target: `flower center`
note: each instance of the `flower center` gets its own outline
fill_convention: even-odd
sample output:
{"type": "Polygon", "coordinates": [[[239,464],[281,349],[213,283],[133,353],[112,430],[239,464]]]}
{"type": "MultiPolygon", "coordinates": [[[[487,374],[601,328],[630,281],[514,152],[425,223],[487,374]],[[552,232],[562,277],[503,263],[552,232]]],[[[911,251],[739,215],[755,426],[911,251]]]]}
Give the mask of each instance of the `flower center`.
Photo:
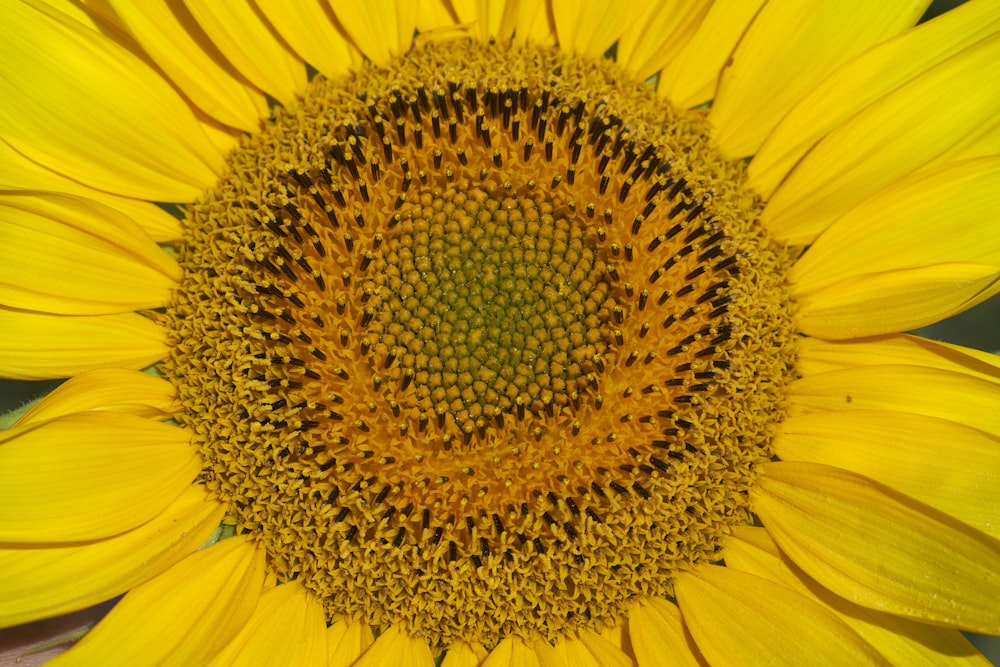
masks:
{"type": "Polygon", "coordinates": [[[413,382],[414,392],[401,395],[412,420],[434,418],[449,438],[463,438],[467,445],[474,435],[503,422],[503,415],[564,407],[593,396],[591,385],[597,383],[595,359],[603,357],[613,336],[609,323],[616,305],[607,276],[608,268],[594,233],[575,223],[566,204],[555,207],[551,195],[536,203],[533,192],[519,197],[495,183],[493,195],[478,184],[465,182],[441,192],[425,192],[386,241],[386,247],[370,269],[369,288],[374,297],[365,312],[372,320],[361,346],[368,349],[370,367],[391,373],[392,381],[413,382]]]}
{"type": "Polygon", "coordinates": [[[770,457],[770,432],[782,413],[782,393],[794,361],[794,333],[783,281],[789,258],[759,227],[759,201],[742,187],[742,168],[717,156],[696,115],[677,114],[608,63],[582,62],[549,49],[455,42],[427,44],[383,68],[366,68],[338,82],[316,78],[298,109],[283,110],[230,157],[230,176],[189,209],[181,261],[186,276],[164,318],[174,347],[162,371],[177,387],[185,423],[204,454],[203,483],[231,508],[230,521],[262,542],[278,581],[297,578],[324,600],[330,618],[347,614],[382,629],[396,624],[440,647],[462,640],[493,646],[507,634],[551,640],[574,627],[613,625],[636,594],[671,595],[673,573],[697,561],[716,560],[730,526],[751,520],[748,494],[755,464],[770,457]]]}

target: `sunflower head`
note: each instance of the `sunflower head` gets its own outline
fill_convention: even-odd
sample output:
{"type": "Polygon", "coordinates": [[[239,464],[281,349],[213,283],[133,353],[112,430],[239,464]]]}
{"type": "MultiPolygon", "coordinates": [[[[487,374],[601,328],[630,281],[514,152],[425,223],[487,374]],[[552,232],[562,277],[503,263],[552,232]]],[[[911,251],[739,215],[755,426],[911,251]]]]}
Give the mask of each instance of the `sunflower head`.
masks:
{"type": "Polygon", "coordinates": [[[929,664],[978,656],[958,630],[997,632],[1000,366],[992,356],[900,333],[966,309],[1000,291],[1000,244],[991,224],[1000,185],[995,71],[1000,58],[997,3],[977,1],[915,28],[923,4],[670,3],[424,4],[125,2],[80,6],[11,1],[0,41],[0,169],[0,373],[19,378],[71,377],[0,436],[0,621],[11,626],[127,594],[64,659],[130,664],[161,659],[194,664],[514,665],[809,664],[818,653],[845,664],[929,664]],[[962,104],[939,103],[947,90],[961,91],[962,104]]]}
{"type": "Polygon", "coordinates": [[[580,62],[549,49],[458,41],[427,44],[382,68],[366,68],[344,80],[316,79],[296,113],[279,112],[271,126],[230,157],[231,176],[189,211],[181,262],[186,277],[165,315],[174,352],[162,370],[180,392],[184,413],[206,461],[204,483],[231,508],[237,528],[259,536],[280,579],[299,579],[322,599],[330,617],[359,616],[378,629],[397,624],[441,647],[465,640],[493,646],[508,635],[552,641],[573,628],[614,625],[635,595],[670,594],[676,570],[718,559],[730,526],[749,521],[748,493],[756,464],[770,458],[769,436],[783,411],[781,393],[794,365],[793,328],[782,276],[788,253],[769,241],[759,225],[759,199],[742,187],[742,167],[716,155],[701,123],[665,108],[610,63],[580,62]],[[762,349],[757,322],[768,322],[769,349],[762,349]]]}

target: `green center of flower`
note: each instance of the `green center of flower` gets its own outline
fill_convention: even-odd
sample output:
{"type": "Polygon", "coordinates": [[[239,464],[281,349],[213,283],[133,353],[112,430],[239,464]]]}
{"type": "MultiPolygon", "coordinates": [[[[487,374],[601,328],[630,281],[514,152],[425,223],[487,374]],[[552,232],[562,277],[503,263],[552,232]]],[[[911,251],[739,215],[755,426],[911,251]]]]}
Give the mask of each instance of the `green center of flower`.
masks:
{"type": "Polygon", "coordinates": [[[553,50],[453,42],[426,45],[383,68],[366,68],[340,81],[315,80],[298,109],[278,111],[273,121],[230,156],[230,175],[189,210],[181,261],[186,276],[165,316],[174,350],[162,371],[177,387],[187,425],[204,455],[203,483],[230,508],[231,522],[260,541],[278,581],[296,578],[322,599],[330,616],[361,617],[380,630],[395,624],[441,648],[462,640],[493,646],[507,634],[552,640],[577,626],[603,628],[620,620],[631,598],[643,594],[670,595],[677,569],[717,559],[730,526],[748,521],[755,463],[767,460],[793,358],[793,328],[782,283],[789,258],[760,230],[756,197],[742,188],[742,167],[719,158],[695,115],[677,114],[607,63],[582,62],[553,50]]]}
{"type": "Polygon", "coordinates": [[[422,194],[411,215],[392,228],[372,269],[369,288],[373,297],[364,310],[372,320],[362,345],[370,350],[370,366],[390,375],[395,382],[415,384],[405,407],[427,417],[452,426],[466,440],[494,424],[501,415],[564,406],[592,394],[597,381],[594,360],[607,352],[614,301],[594,233],[574,223],[569,208],[502,190],[492,196],[478,185],[465,182],[442,192],[422,194]]]}

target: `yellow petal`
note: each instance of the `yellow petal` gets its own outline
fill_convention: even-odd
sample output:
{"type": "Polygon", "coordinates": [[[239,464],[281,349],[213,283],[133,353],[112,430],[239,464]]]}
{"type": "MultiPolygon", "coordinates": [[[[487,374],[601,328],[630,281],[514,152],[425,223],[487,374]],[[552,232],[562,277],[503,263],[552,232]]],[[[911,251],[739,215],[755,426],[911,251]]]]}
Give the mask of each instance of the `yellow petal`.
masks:
{"type": "Polygon", "coordinates": [[[540,667],[569,667],[574,664],[583,667],[600,667],[593,657],[588,653],[578,640],[573,638],[561,637],[553,646],[543,641],[536,642],[535,649],[540,667]]]}
{"type": "Polygon", "coordinates": [[[1000,264],[943,263],[937,265],[867,274],[850,278],[801,296],[797,316],[797,323],[801,331],[811,336],[830,339],[849,339],[905,331],[932,324],[962,312],[988,299],[1000,291],[1000,264]]]}
{"type": "Polygon", "coordinates": [[[50,193],[0,195],[0,233],[4,241],[0,248],[0,302],[9,307],[68,315],[103,315],[164,306],[183,274],[176,262],[160,249],[136,224],[120,213],[100,203],[74,196],[50,193]]]}
{"type": "Polygon", "coordinates": [[[780,461],[761,466],[759,479],[751,494],[754,509],[779,547],[804,571],[833,592],[866,607],[950,627],[993,634],[1000,634],[1000,614],[996,602],[1000,597],[1000,542],[923,505],[909,500],[861,476],[841,469],[813,463],[780,461]]]}
{"type": "Polygon", "coordinates": [[[409,636],[397,626],[391,626],[379,636],[368,650],[355,662],[353,667],[381,667],[385,665],[398,665],[402,667],[432,667],[434,663],[434,657],[426,640],[409,636]]]}
{"type": "MultiPolygon", "coordinates": [[[[613,625],[603,626],[594,630],[600,637],[627,654],[632,655],[632,650],[628,633],[627,624],[627,616],[620,616],[613,625]]],[[[582,635],[581,636],[586,642],[586,636],[582,635]]]]}
{"type": "Polygon", "coordinates": [[[967,425],[995,436],[1000,436],[1000,412],[995,407],[1000,404],[1000,388],[997,384],[962,373],[924,367],[899,365],[850,368],[802,378],[788,385],[787,396],[795,414],[818,411],[871,410],[887,410],[931,416],[967,425]]]}
{"type": "Polygon", "coordinates": [[[642,13],[644,4],[639,2],[625,2],[610,0],[593,0],[582,10],[580,4],[571,0],[552,0],[551,7],[560,49],[564,51],[592,58],[600,58],[620,36],[625,28],[642,13]]]}
{"type": "Polygon", "coordinates": [[[541,667],[539,660],[535,650],[518,637],[510,635],[505,638],[491,651],[480,667],[541,667]]]}
{"type": "MultiPolygon", "coordinates": [[[[39,5],[44,5],[52,9],[57,10],[69,17],[92,28],[103,30],[111,28],[120,28],[113,24],[113,17],[108,16],[107,13],[96,7],[86,7],[75,4],[72,0],[31,0],[32,4],[39,5]]],[[[119,35],[115,34],[116,40],[119,35]]]]}
{"type": "Polygon", "coordinates": [[[302,92],[306,84],[306,73],[304,64],[291,52],[282,43],[256,13],[250,3],[224,2],[214,2],[206,0],[185,0],[186,7],[213,44],[237,71],[255,86],[271,95],[287,106],[291,105],[302,92]]]}
{"type": "Polygon", "coordinates": [[[329,78],[343,75],[360,58],[343,34],[335,27],[333,14],[323,2],[298,2],[290,3],[284,0],[257,0],[256,4],[282,37],[300,57],[329,78]]]}
{"type": "Polygon", "coordinates": [[[733,53],[731,66],[723,70],[718,92],[709,115],[715,140],[727,156],[735,158],[753,154],[789,109],[836,69],[858,54],[914,25],[929,3],[921,0],[887,3],[875,3],[862,0],[843,0],[835,3],[766,3],[733,53]]]}
{"type": "Polygon", "coordinates": [[[631,644],[640,667],[650,667],[666,663],[678,667],[697,667],[701,664],[696,656],[697,649],[685,631],[680,612],[676,605],[664,599],[653,596],[648,596],[639,599],[631,608],[628,618],[628,625],[631,644]]]}
{"type": "Polygon", "coordinates": [[[719,76],[738,41],[743,35],[765,0],[737,0],[728,2],[714,2],[691,40],[675,58],[665,66],[658,79],[657,90],[659,94],[665,96],[678,108],[690,108],[706,103],[715,97],[719,76]]]}
{"type": "Polygon", "coordinates": [[[634,663],[630,657],[623,651],[621,647],[594,631],[585,628],[578,631],[579,641],[586,650],[596,661],[600,667],[633,667],[634,663]]]}
{"type": "Polygon", "coordinates": [[[219,152],[226,155],[238,145],[245,133],[240,130],[234,129],[220,123],[199,113],[199,125],[208,139],[219,152]]]}
{"type": "Polygon", "coordinates": [[[459,23],[464,24],[471,24],[476,26],[476,36],[485,43],[492,37],[502,40],[508,40],[514,32],[515,26],[517,3],[500,0],[452,0],[451,5],[455,12],[459,23]]]}
{"type": "Polygon", "coordinates": [[[168,242],[180,239],[182,234],[178,219],[168,213],[164,209],[149,202],[122,197],[96,190],[76,181],[71,180],[28,159],[0,140],[0,192],[33,190],[60,192],[81,196],[104,204],[122,213],[136,223],[157,242],[168,242]]]}
{"type": "Polygon", "coordinates": [[[554,18],[548,10],[548,6],[544,3],[527,2],[520,5],[517,12],[517,21],[515,29],[515,39],[524,42],[532,42],[545,45],[556,45],[556,36],[554,18]]]}
{"type": "Polygon", "coordinates": [[[458,19],[454,12],[453,4],[447,0],[427,0],[418,3],[416,15],[416,29],[421,33],[455,29],[458,19]]]}
{"type": "Polygon", "coordinates": [[[930,164],[936,164],[944,162],[1000,154],[1000,119],[995,119],[974,130],[960,143],[955,145],[934,159],[930,164]]]}
{"type": "Polygon", "coordinates": [[[994,537],[1000,538],[1000,440],[975,429],[941,419],[899,412],[871,410],[814,413],[790,417],[781,424],[774,440],[775,454],[784,460],[800,460],[840,467],[862,475],[938,509],[994,537]]]}
{"type": "Polygon", "coordinates": [[[202,467],[196,449],[189,444],[189,435],[182,429],[132,415],[103,412],[86,412],[67,415],[39,424],[16,427],[0,432],[0,542],[37,543],[96,539],[116,534],[135,527],[157,515],[185,490],[202,467]]]}
{"type": "Polygon", "coordinates": [[[416,3],[411,0],[375,0],[370,2],[346,3],[336,3],[333,7],[335,15],[348,35],[364,55],[378,65],[383,65],[394,55],[405,53],[411,45],[416,21],[416,3]]]}
{"type": "Polygon", "coordinates": [[[328,661],[328,667],[349,667],[373,644],[373,634],[366,622],[341,618],[329,626],[327,635],[328,661]]]}
{"type": "Polygon", "coordinates": [[[805,665],[888,665],[874,649],[831,612],[807,596],[763,578],[721,566],[703,565],[679,574],[675,581],[675,588],[683,619],[702,653],[710,664],[731,666],[786,665],[793,667],[805,665]]]}
{"type": "Polygon", "coordinates": [[[236,78],[211,56],[212,48],[207,37],[183,5],[156,2],[140,4],[118,0],[109,0],[117,16],[144,50],[190,101],[202,111],[223,124],[249,132],[257,131],[261,118],[268,115],[267,103],[263,96],[236,78]]]}
{"type": "Polygon", "coordinates": [[[553,646],[541,640],[535,644],[535,649],[540,667],[633,667],[633,662],[623,651],[596,633],[584,630],[579,633],[580,637],[563,636],[553,646]]]}
{"type": "Polygon", "coordinates": [[[56,666],[129,665],[167,664],[180,665],[206,664],[242,629],[257,605],[264,577],[265,561],[263,552],[243,536],[221,541],[189,556],[153,579],[132,589],[77,645],[48,664],[56,666]]]}
{"type": "Polygon", "coordinates": [[[62,545],[24,546],[5,545],[0,548],[0,626],[7,627],[43,618],[49,618],[85,608],[121,594],[158,574],[195,551],[207,540],[223,518],[224,506],[208,497],[203,487],[190,485],[164,512],[131,531],[100,541],[62,545]]]}
{"type": "Polygon", "coordinates": [[[111,366],[138,369],[146,367],[165,357],[168,351],[165,340],[165,331],[145,317],[132,313],[114,315],[74,317],[23,312],[0,307],[0,376],[16,379],[45,379],[66,377],[91,369],[111,366]]]}
{"type": "Polygon", "coordinates": [[[211,665],[222,667],[234,666],[285,665],[327,667],[327,656],[325,614],[321,603],[296,580],[265,591],[260,597],[256,610],[237,635],[212,661],[211,665]]]}
{"type": "Polygon", "coordinates": [[[840,281],[886,271],[923,267],[943,263],[976,263],[1000,266],[1000,225],[992,224],[991,217],[1000,207],[1000,156],[950,163],[905,177],[880,191],[845,214],[824,231],[790,270],[788,277],[795,295],[802,296],[840,281]]]}
{"type": "Polygon", "coordinates": [[[130,370],[109,368],[91,370],[70,379],[55,389],[36,404],[17,422],[18,427],[35,424],[73,413],[87,411],[107,411],[122,412],[150,419],[167,419],[173,415],[175,391],[173,386],[167,381],[149,374],[130,370]]]}
{"type": "Polygon", "coordinates": [[[830,371],[861,366],[892,365],[913,365],[964,373],[995,382],[1000,382],[1000,357],[987,352],[904,334],[899,334],[854,341],[833,342],[810,338],[800,340],[799,354],[796,369],[804,376],[830,371]]]}
{"type": "Polygon", "coordinates": [[[209,143],[188,107],[164,80],[129,51],[98,33],[54,10],[13,3],[5,8],[4,21],[0,22],[0,62],[4,63],[5,76],[0,82],[4,104],[0,106],[0,135],[15,149],[40,164],[97,189],[146,200],[168,202],[191,201],[216,180],[223,158],[209,143]]]}
{"type": "Polygon", "coordinates": [[[460,642],[453,645],[448,648],[440,667],[478,667],[485,660],[487,653],[484,647],[480,645],[474,645],[464,642],[460,642]]]}
{"type": "Polygon", "coordinates": [[[749,185],[766,197],[770,197],[780,182],[809,148],[839,124],[877,100],[967,47],[997,32],[1000,27],[1000,6],[994,2],[974,0],[963,4],[912,30],[871,49],[835,72],[821,83],[786,115],[754,156],[748,167],[749,185]]]}
{"type": "Polygon", "coordinates": [[[908,667],[989,667],[990,663],[956,630],[942,628],[867,609],[851,603],[835,595],[812,580],[782,555],[764,528],[736,526],[726,547],[726,566],[776,582],[812,598],[832,611],[893,664],[908,667]]]}
{"type": "Polygon", "coordinates": [[[654,75],[675,58],[694,36],[709,10],[710,4],[697,0],[679,0],[666,9],[660,3],[646,3],[626,25],[617,43],[616,62],[636,78],[643,81],[654,75]]]}
{"type": "Polygon", "coordinates": [[[807,244],[838,217],[889,184],[943,155],[975,140],[982,128],[994,126],[1000,114],[1000,97],[994,93],[1000,86],[1000,72],[994,65],[1000,58],[1000,34],[981,41],[942,62],[871,105],[830,132],[806,154],[771,197],[762,215],[762,221],[779,239],[796,244],[807,244]],[[941,100],[961,100],[961,104],[942,104],[941,100]]]}

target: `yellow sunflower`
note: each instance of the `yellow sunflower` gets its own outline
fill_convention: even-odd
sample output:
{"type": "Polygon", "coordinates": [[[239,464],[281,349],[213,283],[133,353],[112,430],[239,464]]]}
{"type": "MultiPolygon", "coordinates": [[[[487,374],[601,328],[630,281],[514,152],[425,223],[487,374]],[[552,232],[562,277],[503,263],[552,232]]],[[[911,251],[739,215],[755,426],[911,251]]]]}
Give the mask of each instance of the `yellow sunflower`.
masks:
{"type": "Polygon", "coordinates": [[[67,613],[125,594],[108,615],[53,664],[207,664],[471,666],[988,664],[960,632],[1000,633],[1000,365],[992,355],[903,334],[974,306],[1000,291],[1000,3],[976,0],[918,26],[928,1],[565,2],[281,2],[4,0],[0,34],[0,374],[13,379],[70,378],[0,434],[0,622],[5,628],[67,613]]]}

